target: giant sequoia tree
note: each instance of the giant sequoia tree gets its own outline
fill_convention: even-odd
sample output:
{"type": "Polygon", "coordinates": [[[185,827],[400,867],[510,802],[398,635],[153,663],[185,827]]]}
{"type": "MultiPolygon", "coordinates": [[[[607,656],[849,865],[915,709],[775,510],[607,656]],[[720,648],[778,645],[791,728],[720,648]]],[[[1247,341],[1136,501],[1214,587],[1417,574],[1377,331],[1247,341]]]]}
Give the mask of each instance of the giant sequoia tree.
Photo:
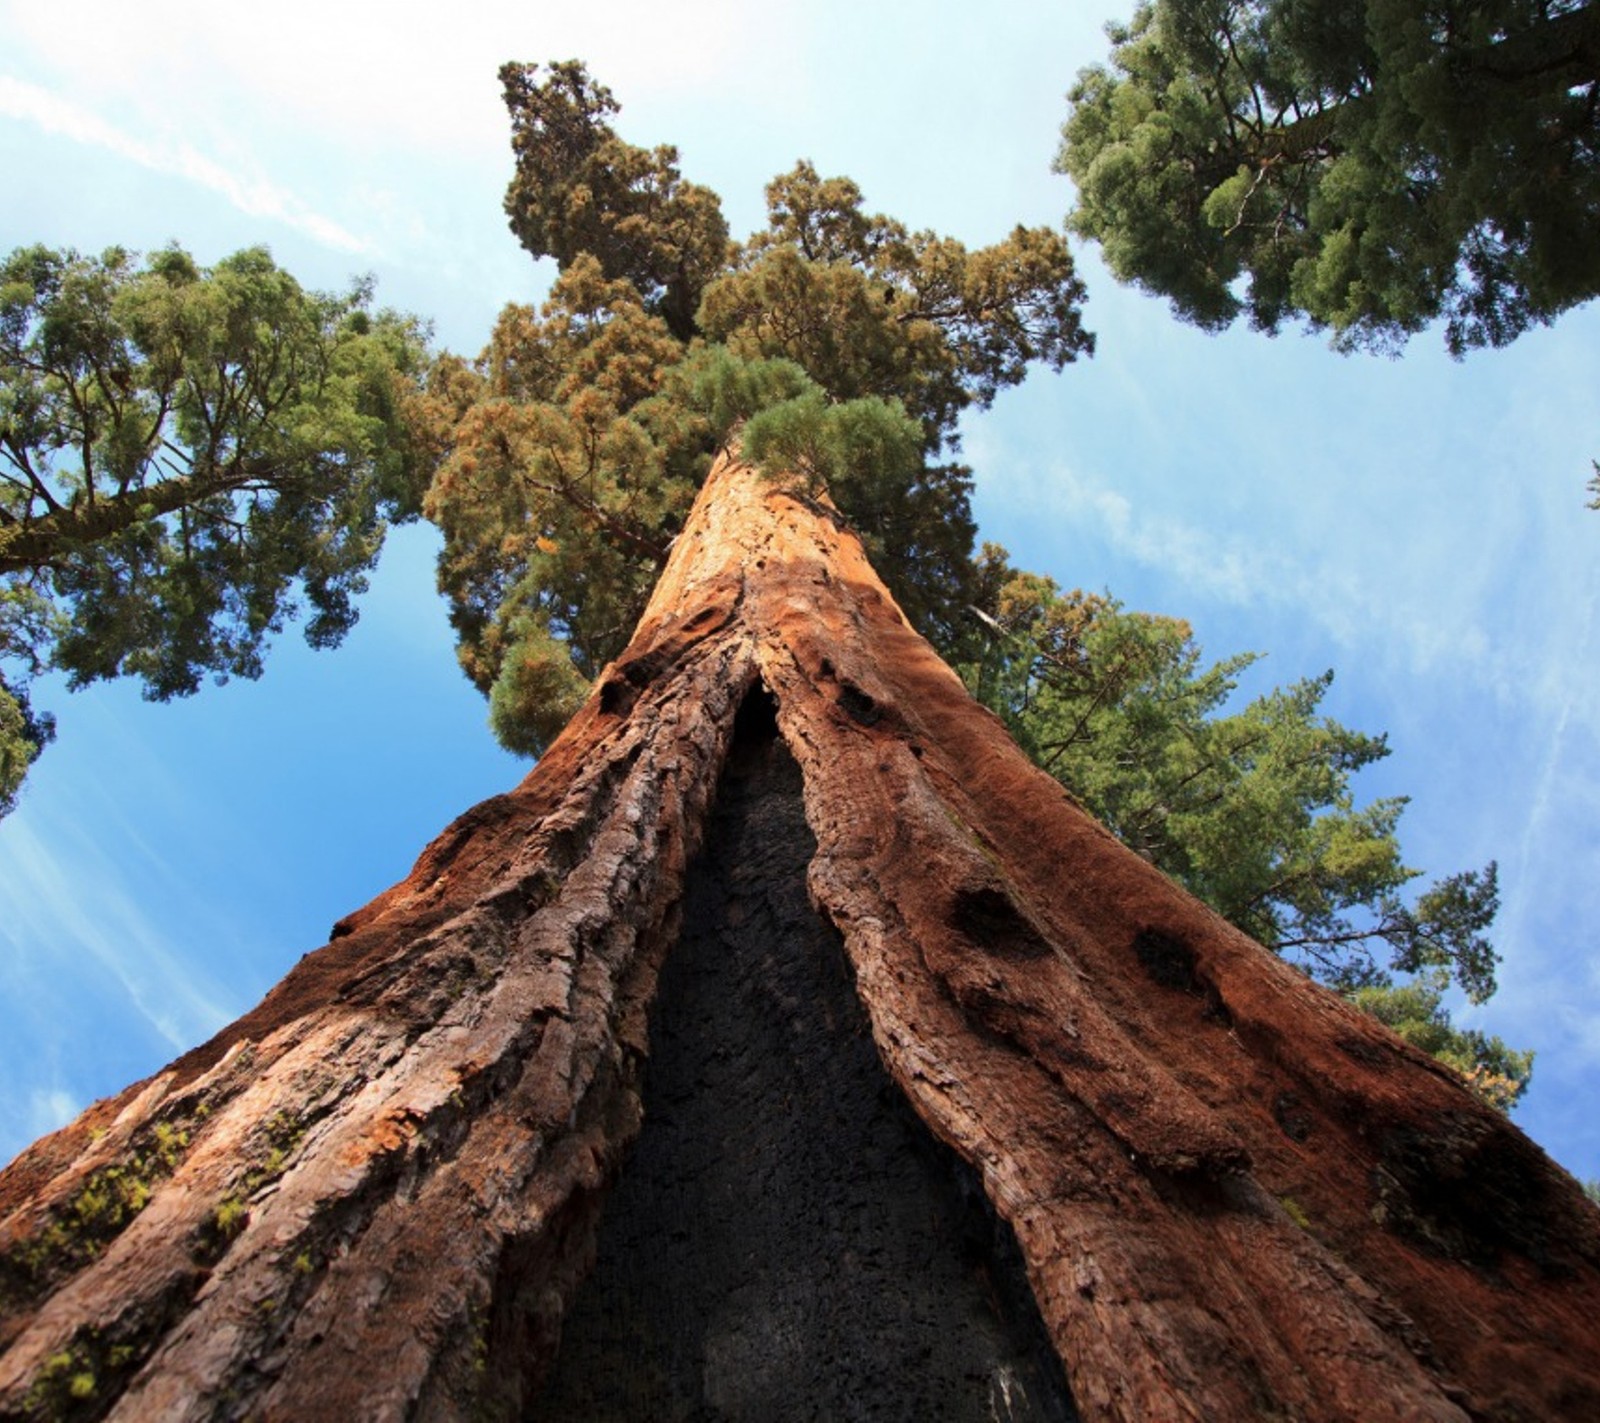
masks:
{"type": "MultiPolygon", "coordinates": [[[[776,736],[798,765],[801,815],[815,841],[805,884],[864,1016],[889,1081],[1013,1233],[1031,1297],[1082,1418],[1587,1417],[1599,1407],[1600,1220],[1576,1183],[1446,1070],[1222,922],[1093,822],[1017,750],[905,620],[837,515],[805,490],[727,459],[704,487],[633,640],[523,785],[465,815],[427,850],[408,879],[345,921],[252,1012],[191,1054],[29,1150],[0,1177],[1,1414],[24,1417],[392,1417],[541,1416],[535,1393],[564,1350],[619,1364],[580,1324],[597,1213],[637,1131],[652,1072],[678,1049],[650,1007],[680,945],[681,893],[737,745],[776,736]]],[[[735,1318],[672,1307],[645,1317],[689,1340],[696,1400],[745,1398],[740,1417],[809,1416],[806,1377],[873,1361],[870,1330],[837,1359],[817,1331],[830,1294],[864,1278],[872,1293],[921,1297],[918,1279],[874,1276],[875,1252],[832,1253],[837,1222],[798,1215],[820,1251],[764,1286],[767,1241],[746,1236],[687,1262],[737,1292],[735,1318]]],[[[826,1160],[848,1102],[807,1103],[806,1078],[785,1055],[771,1119],[794,1114],[826,1160]]],[[[826,1024],[780,996],[773,1006],[797,1062],[852,1050],[848,1020],[826,1024]]],[[[732,1101],[719,1122],[733,1199],[762,1197],[782,1163],[744,1146],[732,1101]]],[[[630,1416],[690,1416],[673,1402],[684,1374],[638,1371],[630,1416]]],[[[691,1193],[683,1218],[641,1218],[645,1257],[724,1209],[691,1193]]],[[[962,1416],[989,1417],[988,1385],[1012,1387],[999,1346],[962,1416]]],[[[1013,1416],[1060,1417],[1063,1403],[1037,1386],[1013,1416]]],[[[747,919],[722,953],[762,953],[760,922],[747,919]]],[[[662,1131],[681,1121],[701,1087],[661,1104],[662,1131]]],[[[889,1188],[863,1164],[851,1169],[858,1194],[889,1188]]],[[[914,1358],[952,1347],[935,1333],[914,1358]]]]}
{"type": "Polygon", "coordinates": [[[854,189],[801,168],[775,186],[770,230],[730,253],[711,196],[679,180],[670,152],[629,149],[608,128],[609,98],[572,65],[541,82],[520,66],[506,72],[520,159],[512,221],[564,268],[547,310],[507,314],[484,369],[441,361],[424,396],[440,472],[428,499],[448,538],[441,568],[469,672],[495,696],[497,723],[544,753],[523,785],[468,812],[427,849],[406,880],[345,920],[251,1012],[196,1050],[30,1149],[0,1176],[0,1417],[762,1417],[837,1413],[836,1375],[869,1391],[845,1402],[890,1417],[955,1358],[947,1409],[975,1418],[1580,1417],[1599,1409],[1600,1222],[1573,1181],[1447,1071],[1223,921],[1098,825],[1017,749],[905,615],[955,643],[966,579],[964,474],[944,463],[957,411],[1083,344],[1065,250],[1037,233],[976,253],[862,213],[854,189]],[[681,1261],[675,1292],[648,1271],[657,1253],[681,1261]],[[745,1034],[731,1002],[763,1014],[764,1032],[745,1034]],[[795,1155],[837,1178],[818,1194],[795,1155]],[[854,1300],[880,1311],[851,1330],[854,1300]]]}

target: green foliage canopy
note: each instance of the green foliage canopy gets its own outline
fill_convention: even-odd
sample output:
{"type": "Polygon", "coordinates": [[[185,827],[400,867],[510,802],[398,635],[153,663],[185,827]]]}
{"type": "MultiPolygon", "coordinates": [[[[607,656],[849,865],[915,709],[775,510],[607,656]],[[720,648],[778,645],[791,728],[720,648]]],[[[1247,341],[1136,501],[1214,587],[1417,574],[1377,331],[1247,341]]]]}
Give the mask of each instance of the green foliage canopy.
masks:
{"type": "Polygon", "coordinates": [[[1451,352],[1504,343],[1600,292],[1600,6],[1567,0],[1271,0],[1158,0],[1141,4],[1130,25],[1111,27],[1111,65],[1083,69],[1073,87],[1057,167],[1074,179],[1080,198],[1069,225],[1100,244],[1113,274],[1168,297],[1182,318],[1216,330],[1245,312],[1256,327],[1274,332],[1296,312],[1344,347],[1392,347],[1441,316],[1451,352]]]}
{"type": "Polygon", "coordinates": [[[485,356],[475,367],[450,359],[436,364],[427,385],[444,454],[424,507],[446,537],[438,572],[458,640],[458,658],[472,681],[491,696],[492,724],[506,746],[535,755],[569,718],[600,668],[625,642],[697,488],[708,431],[703,419],[682,401],[658,393],[664,371],[681,360],[684,349],[631,282],[605,277],[597,260],[584,254],[561,273],[541,311],[517,305],[503,311],[485,356]]]}
{"type": "Polygon", "coordinates": [[[137,677],[151,700],[191,694],[205,675],[257,677],[266,641],[307,605],[306,640],[318,647],[336,644],[355,621],[354,601],[378,552],[386,519],[414,516],[427,468],[405,418],[410,378],[425,362],[424,334],[411,319],[371,311],[367,286],[340,297],[306,292],[261,249],[243,251],[206,270],[176,246],[139,258],[118,248],[94,258],[33,246],[0,262],[0,668],[0,795],[9,798],[26,763],[49,736],[49,722],[29,709],[25,686],[43,668],[62,670],[73,688],[122,674],[137,677]]]}
{"type": "Polygon", "coordinates": [[[1410,1043],[1457,1070],[1486,1101],[1507,1112],[1530,1085],[1534,1053],[1510,1048],[1497,1036],[1488,1035],[1476,1029],[1456,1027],[1443,1003],[1449,973],[1437,966],[1401,983],[1371,983],[1354,990],[1351,996],[1356,1005],[1375,1016],[1410,1043]]]}
{"type": "Polygon", "coordinates": [[[48,715],[33,712],[27,687],[12,688],[0,678],[0,818],[15,808],[17,795],[28,770],[43,748],[54,736],[54,721],[48,715]]]}
{"type": "Polygon", "coordinates": [[[592,79],[580,62],[550,64],[541,82],[538,65],[510,63],[499,71],[510,120],[516,168],[504,201],[513,233],[530,254],[554,257],[563,269],[586,254],[596,257],[607,276],[628,281],[681,342],[696,333],[695,315],[701,291],[725,265],[729,235],[716,193],[681,179],[675,147],[644,149],[621,140],[607,121],[620,110],[610,90],[592,79]]]}
{"type": "Polygon", "coordinates": [[[1093,348],[1078,316],[1083,293],[1060,235],[1025,227],[979,251],[866,211],[856,185],[801,164],[768,186],[768,225],[742,244],[731,242],[715,193],[681,179],[675,149],[630,146],[611,127],[616,101],[574,61],[548,67],[510,64],[501,71],[517,165],[505,202],[512,230],[534,257],[554,257],[560,272],[543,307],[509,306],[476,364],[442,358],[426,382],[427,441],[440,463],[426,507],[447,538],[439,569],[465,672],[490,696],[492,724],[507,746],[536,754],[565,722],[593,676],[624,644],[717,447],[737,434],[753,459],[800,475],[809,494],[828,497],[851,519],[913,621],[945,646],[959,634],[973,538],[968,470],[953,461],[960,413],[989,402],[1039,360],[1058,368],[1093,348]]]}

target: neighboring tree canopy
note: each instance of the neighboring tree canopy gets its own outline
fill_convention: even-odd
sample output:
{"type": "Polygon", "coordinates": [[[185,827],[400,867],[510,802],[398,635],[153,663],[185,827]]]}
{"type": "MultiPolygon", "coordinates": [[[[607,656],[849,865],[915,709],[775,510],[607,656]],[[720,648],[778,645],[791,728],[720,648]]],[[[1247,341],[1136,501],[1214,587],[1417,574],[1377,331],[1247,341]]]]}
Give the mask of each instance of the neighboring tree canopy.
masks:
{"type": "Polygon", "coordinates": [[[1442,1002],[1449,975],[1444,968],[1430,968],[1405,982],[1368,984],[1349,995],[1357,1005],[1376,1016],[1400,1036],[1460,1072],[1479,1095],[1502,1111],[1510,1111],[1530,1083],[1533,1063],[1533,1051],[1510,1049],[1499,1037],[1455,1026],[1442,1002]]]}
{"type": "Polygon", "coordinates": [[[1018,228],[1004,241],[978,251],[863,210],[859,189],[803,163],[768,186],[769,225],[742,244],[731,244],[715,193],[680,179],[675,149],[642,150],[619,139],[608,122],[618,106],[577,62],[502,69],[518,167],[505,201],[513,230],[534,257],[554,256],[561,272],[543,309],[508,307],[476,366],[445,358],[434,367],[425,401],[440,467],[427,508],[447,536],[439,580],[451,603],[464,670],[492,699],[494,727],[506,744],[535,754],[564,723],[598,667],[622,648],[716,448],[740,421],[746,451],[804,470],[866,537],[879,567],[920,627],[942,643],[958,635],[973,536],[967,470],[949,460],[962,410],[987,404],[1037,360],[1057,368],[1093,347],[1077,311],[1083,295],[1063,239],[1049,230],[1018,228]]]}
{"type": "Polygon", "coordinates": [[[1510,1106],[1531,1076],[1531,1058],[1475,1031],[1454,1029],[1439,997],[1451,978],[1477,1003],[1494,993],[1496,956],[1485,935],[1498,907],[1495,865],[1450,876],[1410,899],[1401,893],[1419,874],[1402,862],[1396,832],[1404,798],[1356,805],[1349,778],[1388,753],[1385,740],[1348,729],[1318,712],[1332,673],[1259,696],[1237,711],[1227,709],[1239,676],[1256,658],[1244,654],[1207,667],[1186,622],[1127,611],[1106,597],[1060,592],[1051,580],[1013,570],[999,548],[986,544],[979,567],[980,616],[989,636],[964,671],[973,692],[999,712],[1024,748],[1124,841],[1258,940],[1306,968],[1463,1072],[1497,1105],[1510,1106]]]}
{"type": "Polygon", "coordinates": [[[1169,297],[1181,317],[1214,330],[1247,313],[1255,326],[1272,332],[1297,313],[1345,347],[1391,347],[1441,316],[1451,352],[1503,343],[1600,293],[1600,5],[1563,0],[1362,0],[1157,0],[1141,5],[1129,26],[1112,26],[1112,66],[1085,69],[1073,87],[1058,166],[1079,188],[1072,228],[1100,242],[1113,274],[1169,297]]]}
{"type": "Polygon", "coordinates": [[[0,812],[8,808],[27,765],[51,734],[51,722],[28,706],[27,684],[43,668],[60,669],[74,688],[117,675],[137,676],[155,701],[193,693],[204,675],[257,677],[267,639],[308,604],[305,638],[316,647],[336,644],[356,621],[353,603],[380,548],[386,519],[414,517],[429,468],[405,417],[412,375],[425,363],[424,334],[412,319],[370,311],[370,289],[362,284],[343,297],[306,292],[261,249],[243,251],[206,270],[175,246],[139,259],[117,248],[94,258],[36,247],[15,251],[0,266],[0,699],[0,812]]]}
{"type": "Polygon", "coordinates": [[[33,712],[27,687],[12,688],[0,677],[0,818],[15,808],[17,794],[28,770],[45,744],[53,739],[55,730],[53,717],[33,712]]]}

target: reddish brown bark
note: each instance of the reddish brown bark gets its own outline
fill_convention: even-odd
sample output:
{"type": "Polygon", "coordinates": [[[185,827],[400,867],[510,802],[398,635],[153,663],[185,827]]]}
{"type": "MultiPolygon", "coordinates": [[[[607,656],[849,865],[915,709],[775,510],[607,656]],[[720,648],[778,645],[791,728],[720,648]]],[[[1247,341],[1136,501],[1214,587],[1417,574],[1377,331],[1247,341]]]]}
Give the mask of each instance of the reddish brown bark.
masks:
{"type": "Polygon", "coordinates": [[[442,1418],[518,1410],[555,1353],[564,1307],[585,1270],[603,1186],[638,1127],[648,1007],[743,697],[764,684],[804,781],[812,901],[840,929],[881,1060],[926,1124],[973,1167],[1019,1241],[1036,1299],[1086,1419],[1586,1418],[1600,1416],[1600,1217],[1568,1176],[1448,1072],[1247,940],[1120,845],[1023,757],[902,617],[850,535],[824,510],[725,459],[712,474],[634,639],[580,714],[520,788],[473,809],[430,846],[406,880],[345,921],[254,1010],[201,1048],[36,1145],[0,1177],[0,1417],[442,1418]]]}

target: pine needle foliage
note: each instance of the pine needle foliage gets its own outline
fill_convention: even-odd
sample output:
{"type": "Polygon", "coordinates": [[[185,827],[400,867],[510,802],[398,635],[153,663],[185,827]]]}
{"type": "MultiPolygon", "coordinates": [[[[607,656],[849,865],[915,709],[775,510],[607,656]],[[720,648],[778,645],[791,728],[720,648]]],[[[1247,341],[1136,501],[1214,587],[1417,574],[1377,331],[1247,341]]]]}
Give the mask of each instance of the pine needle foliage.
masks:
{"type": "Polygon", "coordinates": [[[26,686],[45,667],[64,672],[73,688],[121,675],[135,677],[153,701],[192,694],[205,678],[258,677],[268,641],[298,616],[313,647],[334,646],[349,630],[388,521],[416,516],[430,465],[412,441],[407,408],[414,374],[426,363],[426,331],[413,319],[373,309],[368,283],[339,296],[306,291],[261,248],[239,252],[207,270],[176,245],[142,258],[118,248],[93,257],[42,247],[22,248],[0,262],[0,670],[0,809],[9,808],[21,775],[51,734],[49,718],[29,710],[26,686]]]}
{"type": "Polygon", "coordinates": [[[1390,350],[1438,320],[1451,353],[1504,344],[1600,293],[1600,6],[1575,0],[1332,0],[1156,0],[1139,6],[1130,24],[1110,26],[1111,62],[1082,70],[1073,86],[1057,164],[1079,190],[1071,228],[1098,242],[1114,275],[1167,297],[1180,316],[1210,330],[1243,317],[1267,332],[1298,316],[1342,347],[1390,350]]]}

